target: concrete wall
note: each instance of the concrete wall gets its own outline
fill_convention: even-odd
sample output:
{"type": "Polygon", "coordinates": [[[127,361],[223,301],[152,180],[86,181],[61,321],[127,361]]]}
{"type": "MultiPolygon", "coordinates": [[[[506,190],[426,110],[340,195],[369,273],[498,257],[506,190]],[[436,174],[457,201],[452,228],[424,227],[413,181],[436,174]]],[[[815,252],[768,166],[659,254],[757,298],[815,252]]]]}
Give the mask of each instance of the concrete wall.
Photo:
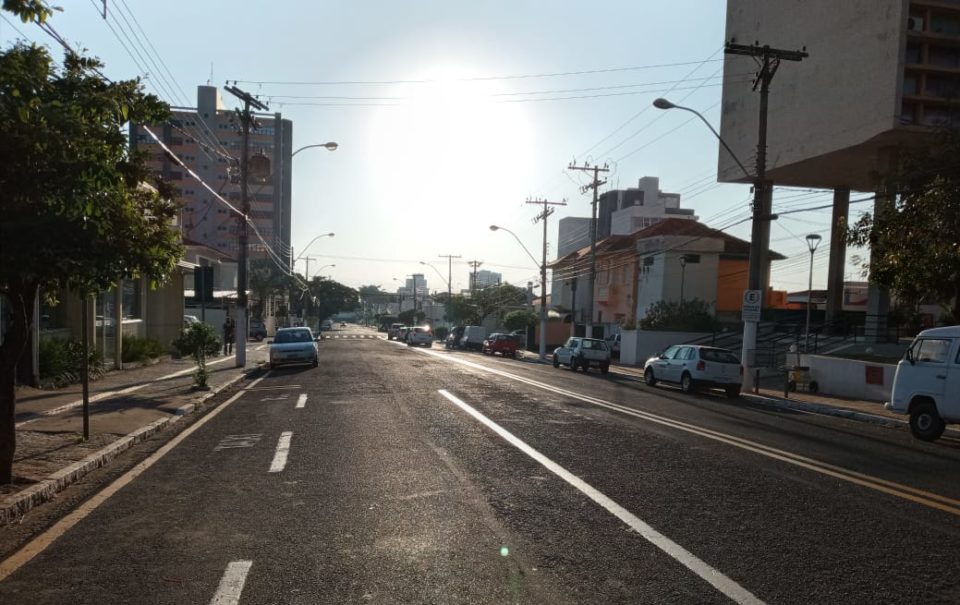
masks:
{"type": "Polygon", "coordinates": [[[801,364],[810,367],[811,379],[818,382],[818,392],[825,395],[881,402],[889,400],[896,365],[883,364],[816,355],[800,355],[801,364]],[[872,373],[882,372],[882,384],[867,384],[868,367],[872,373]]]}
{"type": "Polygon", "coordinates": [[[164,346],[169,346],[179,334],[183,327],[184,303],[184,273],[180,270],[175,270],[170,279],[156,290],[148,288],[144,298],[143,315],[144,335],[157,340],[164,346]]]}
{"type": "Polygon", "coordinates": [[[711,335],[709,333],[630,330],[621,330],[621,344],[620,363],[627,365],[641,365],[650,357],[658,354],[671,345],[679,344],[711,335]]]}
{"type": "MultiPolygon", "coordinates": [[[[787,50],[800,50],[805,47],[810,56],[800,62],[784,61],[772,80],[769,99],[768,175],[781,184],[827,187],[847,185],[860,190],[873,190],[870,169],[877,168],[875,154],[859,153],[825,159],[827,154],[853,148],[897,127],[908,2],[904,0],[728,0],[725,40],[745,45],[759,44],[787,50]],[[790,171],[777,169],[813,158],[824,159],[790,171]]],[[[753,90],[751,78],[757,67],[752,56],[725,55],[720,134],[740,159],[754,158],[758,134],[759,94],[753,90]]],[[[743,174],[725,151],[718,154],[718,177],[720,181],[743,180],[743,174]]]]}

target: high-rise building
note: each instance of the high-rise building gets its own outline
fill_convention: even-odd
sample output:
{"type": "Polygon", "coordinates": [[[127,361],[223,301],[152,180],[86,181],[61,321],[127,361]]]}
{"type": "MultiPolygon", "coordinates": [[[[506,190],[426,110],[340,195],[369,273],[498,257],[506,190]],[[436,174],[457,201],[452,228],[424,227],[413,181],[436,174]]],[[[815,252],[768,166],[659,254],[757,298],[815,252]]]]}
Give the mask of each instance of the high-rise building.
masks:
{"type": "MultiPolygon", "coordinates": [[[[240,208],[239,159],[241,155],[242,129],[234,110],[225,105],[216,86],[198,86],[197,108],[172,107],[172,118],[163,124],[146,125],[178,157],[205,182],[235,207],[240,208]]],[[[291,230],[291,185],[292,121],[283,119],[280,114],[258,113],[249,138],[249,156],[254,163],[269,160],[269,176],[260,180],[250,177],[248,187],[251,222],[268,245],[283,259],[289,261],[291,230]]],[[[148,150],[150,165],[175,186],[182,206],[180,222],[184,237],[234,257],[238,256],[238,215],[222,203],[163,152],[140,124],[131,127],[131,146],[148,150]]],[[[266,255],[265,245],[255,233],[249,232],[250,256],[266,255]]]]}
{"type": "Polygon", "coordinates": [[[502,274],[500,273],[487,270],[480,270],[470,274],[470,284],[471,290],[476,289],[480,289],[491,286],[502,284],[502,274]]]}

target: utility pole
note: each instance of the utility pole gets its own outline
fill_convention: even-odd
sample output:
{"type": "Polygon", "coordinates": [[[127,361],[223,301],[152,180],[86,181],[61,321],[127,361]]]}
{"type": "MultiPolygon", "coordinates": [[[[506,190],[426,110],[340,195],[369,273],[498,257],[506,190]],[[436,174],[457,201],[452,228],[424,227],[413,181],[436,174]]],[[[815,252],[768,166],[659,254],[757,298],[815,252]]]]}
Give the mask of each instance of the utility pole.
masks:
{"type": "Polygon", "coordinates": [[[457,259],[461,258],[461,255],[451,255],[438,255],[439,258],[448,258],[448,277],[447,281],[448,289],[448,295],[447,304],[445,307],[445,315],[444,319],[449,322],[449,313],[448,309],[450,308],[452,297],[452,259],[457,258],[457,259]]]}
{"type": "Polygon", "coordinates": [[[471,297],[473,297],[475,292],[476,286],[476,276],[479,266],[483,264],[483,262],[474,260],[475,261],[468,261],[467,264],[471,266],[472,270],[471,274],[472,276],[470,287],[471,291],[471,297]]]}
{"type": "Polygon", "coordinates": [[[245,366],[246,356],[246,344],[248,333],[247,310],[247,291],[248,222],[250,211],[250,205],[248,197],[248,183],[249,133],[254,121],[250,107],[263,111],[269,108],[253,96],[235,86],[226,86],[225,89],[243,102],[243,110],[237,112],[240,118],[243,130],[240,169],[241,193],[241,215],[238,219],[238,235],[239,239],[236,326],[234,332],[236,336],[236,367],[241,368],[245,366]]]}
{"type": "Polygon", "coordinates": [[[542,210],[534,219],[534,223],[538,222],[542,222],[543,226],[543,238],[541,272],[540,328],[539,349],[539,355],[541,359],[546,359],[546,332],[547,318],[546,295],[547,252],[548,242],[548,229],[547,227],[548,217],[555,212],[555,208],[550,208],[550,206],[566,206],[566,201],[556,202],[550,202],[545,199],[529,199],[525,202],[529,204],[542,205],[542,210]]]}
{"type": "Polygon", "coordinates": [[[593,190],[591,226],[590,273],[589,279],[588,316],[586,324],[586,338],[593,338],[594,308],[596,269],[596,247],[598,232],[597,210],[598,206],[598,191],[601,186],[607,183],[607,179],[599,180],[599,173],[610,172],[607,163],[602,166],[596,165],[591,166],[587,161],[581,167],[572,162],[567,169],[589,172],[593,171],[593,178],[592,182],[581,187],[581,193],[585,193],[589,190],[593,190]]]}
{"type": "MultiPolygon", "coordinates": [[[[804,51],[776,49],[767,45],[761,46],[757,43],[751,46],[736,44],[733,39],[725,45],[725,54],[754,57],[759,69],[752,88],[760,91],[760,108],[755,181],[748,280],[748,290],[756,291],[761,309],[769,276],[769,251],[770,221],[775,218],[772,214],[772,184],[766,181],[767,126],[769,86],[782,60],[799,62],[809,55],[804,51]]],[[[754,320],[744,322],[742,361],[744,365],[743,388],[749,390],[756,387],[752,368],[756,366],[756,352],[759,317],[754,320]]]]}

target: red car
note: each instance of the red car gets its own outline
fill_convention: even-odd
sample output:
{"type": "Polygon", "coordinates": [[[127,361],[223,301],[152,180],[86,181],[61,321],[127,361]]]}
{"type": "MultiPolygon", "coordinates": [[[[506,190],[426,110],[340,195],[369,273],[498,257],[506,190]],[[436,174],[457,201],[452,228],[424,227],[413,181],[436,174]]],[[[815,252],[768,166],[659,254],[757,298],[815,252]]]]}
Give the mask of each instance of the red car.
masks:
{"type": "Polygon", "coordinates": [[[518,357],[518,345],[516,339],[508,334],[494,333],[488,336],[484,341],[482,347],[483,354],[490,355],[499,353],[504,357],[518,357]]]}

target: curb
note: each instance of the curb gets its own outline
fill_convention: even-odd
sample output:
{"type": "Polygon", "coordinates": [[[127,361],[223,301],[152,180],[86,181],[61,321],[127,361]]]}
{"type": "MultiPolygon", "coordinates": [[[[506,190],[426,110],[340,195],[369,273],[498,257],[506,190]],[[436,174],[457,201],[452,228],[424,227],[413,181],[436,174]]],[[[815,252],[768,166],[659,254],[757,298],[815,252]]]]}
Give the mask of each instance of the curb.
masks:
{"type": "Polygon", "coordinates": [[[21,517],[37,506],[52,499],[55,495],[90,472],[106,465],[124,451],[179,420],[184,416],[194,412],[199,404],[204,402],[246,377],[247,373],[243,372],[203,395],[198,402],[182,405],[175,409],[172,416],[161,418],[124,436],[98,451],[50,475],[42,481],[0,501],[0,526],[6,525],[21,517]]]}
{"type": "Polygon", "coordinates": [[[844,418],[889,427],[903,428],[908,426],[908,422],[867,413],[836,407],[812,403],[795,401],[763,395],[758,395],[750,393],[742,393],[742,397],[759,404],[782,409],[788,409],[844,418]]]}

